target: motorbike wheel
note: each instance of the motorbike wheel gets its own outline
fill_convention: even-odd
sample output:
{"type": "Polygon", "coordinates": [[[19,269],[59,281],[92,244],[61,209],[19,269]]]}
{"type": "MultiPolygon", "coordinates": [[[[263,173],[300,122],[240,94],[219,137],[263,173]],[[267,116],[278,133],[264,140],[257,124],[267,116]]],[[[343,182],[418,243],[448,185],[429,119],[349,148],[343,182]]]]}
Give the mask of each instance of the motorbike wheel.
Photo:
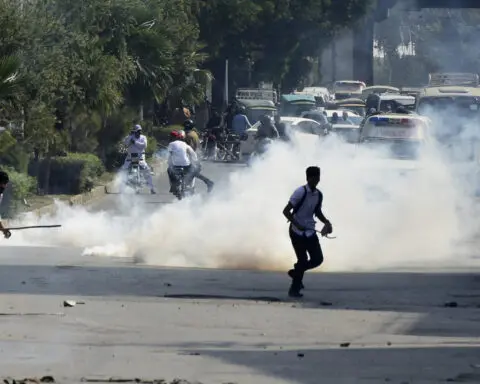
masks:
{"type": "Polygon", "coordinates": [[[185,196],[185,188],[183,175],[178,182],[177,186],[176,187],[176,191],[175,196],[176,196],[178,200],[182,200],[185,196]]]}

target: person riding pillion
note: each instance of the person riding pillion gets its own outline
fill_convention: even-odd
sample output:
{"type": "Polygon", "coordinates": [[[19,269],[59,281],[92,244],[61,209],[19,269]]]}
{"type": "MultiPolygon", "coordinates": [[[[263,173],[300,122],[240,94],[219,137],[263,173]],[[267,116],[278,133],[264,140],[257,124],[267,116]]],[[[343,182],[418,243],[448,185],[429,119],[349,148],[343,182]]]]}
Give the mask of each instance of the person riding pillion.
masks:
{"type": "Polygon", "coordinates": [[[194,122],[190,119],[188,119],[183,123],[184,131],[186,135],[185,142],[192,147],[192,148],[196,153],[200,145],[200,140],[198,134],[198,132],[196,131],[194,122]]]}
{"type": "MultiPolygon", "coordinates": [[[[200,145],[200,140],[196,131],[194,122],[191,119],[184,121],[185,141],[196,153],[200,145]]],[[[201,165],[200,161],[193,164],[193,175],[197,178],[205,183],[207,187],[208,193],[212,190],[215,183],[209,179],[201,174],[201,165]]]]}
{"type": "Polygon", "coordinates": [[[121,170],[127,170],[130,166],[133,157],[139,157],[139,166],[146,180],[152,194],[155,194],[156,192],[154,187],[150,168],[146,162],[145,157],[145,152],[148,144],[146,136],[142,134],[142,127],[137,124],[130,133],[131,134],[124,139],[124,143],[128,148],[127,152],[127,156],[121,170]]]}
{"type": "MultiPolygon", "coordinates": [[[[0,206],[3,199],[3,194],[9,182],[9,177],[7,173],[3,171],[0,171],[0,206]]],[[[6,239],[10,238],[11,236],[11,232],[3,226],[2,222],[0,220],[0,230],[3,234],[6,239]]]]}

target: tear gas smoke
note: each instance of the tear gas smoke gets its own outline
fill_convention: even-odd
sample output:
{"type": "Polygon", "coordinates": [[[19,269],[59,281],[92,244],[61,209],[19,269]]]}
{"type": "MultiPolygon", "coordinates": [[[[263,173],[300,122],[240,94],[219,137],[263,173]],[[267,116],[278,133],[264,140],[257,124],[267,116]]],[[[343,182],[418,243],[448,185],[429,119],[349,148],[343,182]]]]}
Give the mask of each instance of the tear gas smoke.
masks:
{"type": "Polygon", "coordinates": [[[458,244],[463,238],[465,226],[472,228],[475,217],[458,217],[461,212],[468,214],[473,211],[473,200],[466,200],[463,190],[455,180],[451,168],[434,145],[424,150],[413,171],[408,171],[409,160],[389,160],[381,150],[344,143],[334,136],[321,140],[312,135],[297,134],[292,145],[280,143],[274,145],[265,158],[252,166],[231,173],[225,187],[216,190],[209,196],[198,196],[172,204],[160,206],[153,213],[151,205],[138,203],[135,195],[123,196],[121,213],[116,215],[104,212],[92,213],[82,208],[60,205],[56,217],[26,218],[22,223],[62,223],[62,229],[48,232],[35,231],[16,233],[7,244],[35,244],[80,247],[89,255],[141,258],[143,262],[154,265],[282,270],[291,266],[294,256],[288,236],[288,225],[281,212],[294,189],[305,183],[305,168],[310,165],[319,165],[323,171],[319,187],[324,193],[324,212],[332,222],[338,239],[322,241],[326,260],[322,269],[328,271],[372,270],[380,268],[401,268],[413,266],[437,267],[441,264],[471,263],[467,253],[459,257],[458,244]]]}

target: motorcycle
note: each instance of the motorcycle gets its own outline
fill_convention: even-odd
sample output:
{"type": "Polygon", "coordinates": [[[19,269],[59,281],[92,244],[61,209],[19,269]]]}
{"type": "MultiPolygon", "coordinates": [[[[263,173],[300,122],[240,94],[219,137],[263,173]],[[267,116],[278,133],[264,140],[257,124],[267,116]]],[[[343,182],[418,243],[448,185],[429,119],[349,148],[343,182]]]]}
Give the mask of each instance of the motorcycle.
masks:
{"type": "Polygon", "coordinates": [[[216,158],[217,146],[216,141],[217,143],[217,139],[215,135],[210,131],[206,131],[202,136],[201,147],[203,155],[202,158],[204,160],[215,160],[216,158]]]}
{"type": "Polygon", "coordinates": [[[176,180],[176,188],[174,194],[179,201],[189,196],[194,195],[195,191],[195,177],[191,180],[186,180],[188,175],[187,172],[188,172],[187,168],[183,167],[174,167],[174,171],[176,180]]]}
{"type": "Polygon", "coordinates": [[[253,152],[252,152],[248,161],[248,165],[251,165],[251,162],[255,160],[255,159],[259,159],[263,157],[267,152],[272,144],[273,144],[273,140],[267,137],[263,138],[257,139],[258,141],[253,152]]]}
{"type": "Polygon", "coordinates": [[[132,188],[136,194],[140,193],[142,188],[146,185],[146,181],[141,169],[140,164],[140,158],[138,154],[131,154],[131,159],[130,164],[127,175],[126,186],[132,188]]]}

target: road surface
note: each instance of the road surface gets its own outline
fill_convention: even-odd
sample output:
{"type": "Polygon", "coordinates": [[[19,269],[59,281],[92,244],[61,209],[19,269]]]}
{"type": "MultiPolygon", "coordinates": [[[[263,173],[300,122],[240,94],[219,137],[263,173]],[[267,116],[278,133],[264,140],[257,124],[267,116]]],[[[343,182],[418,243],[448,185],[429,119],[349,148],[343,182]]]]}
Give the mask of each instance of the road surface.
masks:
{"type": "MultiPolygon", "coordinates": [[[[235,383],[241,384],[398,383],[480,382],[480,277],[472,273],[455,274],[407,273],[307,274],[305,298],[295,301],[287,298],[288,279],[285,273],[272,272],[158,268],[135,265],[124,259],[84,257],[79,249],[63,248],[3,246],[0,273],[0,368],[1,376],[19,378],[52,375],[59,383],[79,383],[82,378],[107,380],[111,377],[172,380],[176,378],[207,384],[235,383]],[[63,308],[64,299],[84,302],[71,308],[63,308]]],[[[220,184],[232,168],[226,165],[208,165],[204,172],[220,184]]],[[[112,194],[91,209],[115,209],[116,201],[112,194]]],[[[141,196],[146,202],[169,202],[169,195],[141,196]]]]}
{"type": "MultiPolygon", "coordinates": [[[[140,196],[131,195],[132,201],[136,203],[156,205],[168,204],[174,202],[175,198],[169,193],[169,183],[167,175],[163,173],[154,178],[154,183],[157,190],[157,195],[150,195],[148,189],[143,190],[140,196]]],[[[240,164],[215,162],[205,162],[203,165],[202,174],[214,181],[217,188],[221,188],[224,184],[228,183],[228,178],[232,171],[241,170],[245,170],[245,164],[240,164]]],[[[112,211],[118,211],[120,199],[119,189],[115,188],[103,199],[99,200],[90,205],[93,211],[103,210],[112,211]]],[[[199,193],[206,193],[206,185],[201,181],[196,179],[196,188],[199,193]]]]}

